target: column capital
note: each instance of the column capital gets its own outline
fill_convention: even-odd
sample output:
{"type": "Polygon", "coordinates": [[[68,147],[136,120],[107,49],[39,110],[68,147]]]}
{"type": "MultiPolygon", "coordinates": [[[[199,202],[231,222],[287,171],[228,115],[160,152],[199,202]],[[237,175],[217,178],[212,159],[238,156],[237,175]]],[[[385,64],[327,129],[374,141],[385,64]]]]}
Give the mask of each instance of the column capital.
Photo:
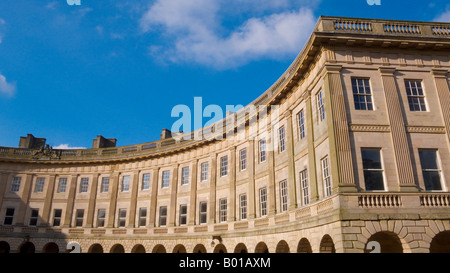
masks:
{"type": "Polygon", "coordinates": [[[328,73],[340,73],[341,69],[342,69],[342,65],[332,64],[325,64],[324,67],[325,72],[328,73]]]}
{"type": "Polygon", "coordinates": [[[433,76],[440,78],[446,78],[448,73],[449,73],[449,71],[445,69],[432,69],[431,72],[433,76]]]}
{"type": "Polygon", "coordinates": [[[392,67],[379,67],[379,72],[380,70],[381,75],[392,76],[396,72],[396,68],[392,67]]]}

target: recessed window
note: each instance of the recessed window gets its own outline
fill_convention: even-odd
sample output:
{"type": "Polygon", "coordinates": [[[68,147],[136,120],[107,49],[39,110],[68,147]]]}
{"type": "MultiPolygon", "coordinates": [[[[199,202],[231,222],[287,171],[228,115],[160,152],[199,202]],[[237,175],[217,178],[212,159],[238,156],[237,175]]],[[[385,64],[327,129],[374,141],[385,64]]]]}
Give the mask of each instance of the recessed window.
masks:
{"type": "Polygon", "coordinates": [[[139,217],[138,226],[140,227],[144,227],[146,226],[147,212],[147,208],[140,208],[139,211],[139,217]]]}
{"type": "Polygon", "coordinates": [[[206,202],[202,202],[200,203],[199,214],[199,220],[200,224],[204,224],[207,223],[207,204],[206,202]]]}
{"type": "Polygon", "coordinates": [[[260,213],[261,217],[267,215],[267,189],[264,187],[259,190],[260,198],[260,213]]]}
{"type": "Polygon", "coordinates": [[[321,121],[325,120],[325,112],[324,101],[323,92],[322,90],[318,92],[316,96],[317,106],[317,111],[319,119],[319,121],[321,121]]]}
{"type": "Polygon", "coordinates": [[[305,123],[305,119],[304,110],[302,110],[297,114],[297,118],[298,136],[299,140],[304,139],[306,136],[305,123]]]}
{"type": "Polygon", "coordinates": [[[179,225],[186,225],[187,223],[187,205],[180,205],[179,218],[179,225]]]}
{"type": "Polygon", "coordinates": [[[329,166],[329,159],[327,155],[325,158],[321,159],[322,175],[323,182],[324,188],[324,192],[326,197],[331,196],[332,192],[331,185],[331,176],[329,166]]]}
{"type": "Polygon", "coordinates": [[[60,193],[64,193],[66,191],[67,183],[67,178],[59,178],[58,188],[58,192],[60,193]]]}
{"type": "Polygon", "coordinates": [[[373,110],[373,105],[371,91],[369,81],[369,79],[361,78],[352,78],[352,83],[353,95],[355,107],[356,110],[373,110]]]}
{"type": "Polygon", "coordinates": [[[283,125],[280,129],[279,127],[278,133],[279,137],[279,152],[281,152],[285,151],[285,128],[283,125]]]}
{"type": "Polygon", "coordinates": [[[143,175],[142,190],[148,190],[150,186],[150,174],[145,174],[143,175]]]}
{"type": "Polygon", "coordinates": [[[35,192],[38,193],[39,193],[43,192],[45,180],[45,178],[37,178],[35,188],[35,192]]]}
{"type": "Polygon", "coordinates": [[[88,191],[89,181],[89,179],[87,178],[81,178],[80,191],[80,193],[84,193],[88,191]]]}
{"type": "Polygon", "coordinates": [[[53,226],[60,226],[61,221],[62,211],[61,209],[56,209],[54,210],[53,221],[53,226]]]}
{"type": "Polygon", "coordinates": [[[361,149],[363,165],[365,185],[366,191],[380,190],[384,190],[384,186],[383,169],[381,159],[381,149],[377,148],[364,148],[361,149]]]}
{"type": "Polygon", "coordinates": [[[247,198],[246,194],[241,194],[239,200],[240,198],[240,216],[241,220],[243,220],[247,219],[247,198]]]}
{"type": "Polygon", "coordinates": [[[118,222],[118,227],[125,227],[126,223],[126,218],[127,210],[125,209],[119,209],[118,222]]]}
{"type": "Polygon", "coordinates": [[[219,218],[220,222],[224,222],[227,221],[227,199],[225,198],[219,200],[219,218]]]}
{"type": "Polygon", "coordinates": [[[425,189],[428,191],[442,191],[441,176],[441,171],[438,160],[437,150],[419,149],[419,155],[421,164],[423,179],[424,179],[425,189]]]}
{"type": "Polygon", "coordinates": [[[82,227],[83,225],[84,213],[84,209],[77,209],[76,212],[75,226],[78,227],[82,227]]]}
{"type": "Polygon", "coordinates": [[[242,149],[239,154],[240,156],[239,155],[240,160],[239,164],[240,168],[240,171],[246,170],[247,151],[246,149],[242,149]]]}
{"type": "Polygon", "coordinates": [[[189,167],[185,167],[183,168],[182,169],[182,178],[181,185],[185,185],[189,183],[189,167]]]}
{"type": "Polygon", "coordinates": [[[14,216],[15,209],[13,208],[7,208],[6,210],[4,222],[4,225],[12,225],[13,220],[14,216]]]}
{"type": "Polygon", "coordinates": [[[169,187],[170,181],[170,171],[164,171],[162,174],[162,188],[166,188],[169,187]]]}
{"type": "Polygon", "coordinates": [[[208,162],[206,162],[201,164],[201,181],[204,181],[208,180],[208,170],[209,166],[208,162]]]}
{"type": "Polygon", "coordinates": [[[422,86],[422,82],[419,80],[405,80],[406,91],[407,93],[408,102],[410,109],[410,111],[426,111],[425,96],[422,86]]]}
{"type": "Polygon", "coordinates": [[[288,210],[288,193],[287,184],[287,180],[282,180],[284,181],[280,182],[280,192],[281,212],[284,212],[288,210]]]}
{"type": "Polygon", "coordinates": [[[167,208],[166,206],[162,206],[160,207],[159,216],[159,226],[166,226],[167,220],[167,208]]]}
{"type": "Polygon", "coordinates": [[[99,209],[97,215],[97,227],[104,227],[105,225],[106,210],[104,209],[99,209]]]}
{"type": "Polygon", "coordinates": [[[266,160],[266,141],[267,140],[263,139],[259,141],[259,160],[260,164],[261,162],[265,162],[266,160]]]}
{"type": "Polygon", "coordinates": [[[122,184],[121,191],[124,192],[128,192],[130,187],[130,176],[123,176],[122,180],[122,184]]]}
{"type": "Polygon", "coordinates": [[[309,197],[309,193],[308,176],[307,169],[306,169],[301,172],[300,173],[301,185],[302,193],[303,205],[309,205],[310,201],[309,197]]]}
{"type": "Polygon", "coordinates": [[[29,226],[36,226],[37,224],[38,219],[39,215],[39,209],[31,209],[31,213],[30,217],[29,226]]]}
{"type": "Polygon", "coordinates": [[[109,191],[109,186],[110,178],[108,177],[103,177],[102,179],[100,192],[103,193],[105,193],[109,191]]]}
{"type": "Polygon", "coordinates": [[[21,177],[14,177],[11,188],[12,193],[13,192],[18,192],[20,188],[21,181],[21,177]]]}
{"type": "Polygon", "coordinates": [[[223,156],[222,158],[221,156],[220,163],[220,172],[221,176],[225,176],[227,175],[228,167],[228,158],[227,156],[223,156]]]}

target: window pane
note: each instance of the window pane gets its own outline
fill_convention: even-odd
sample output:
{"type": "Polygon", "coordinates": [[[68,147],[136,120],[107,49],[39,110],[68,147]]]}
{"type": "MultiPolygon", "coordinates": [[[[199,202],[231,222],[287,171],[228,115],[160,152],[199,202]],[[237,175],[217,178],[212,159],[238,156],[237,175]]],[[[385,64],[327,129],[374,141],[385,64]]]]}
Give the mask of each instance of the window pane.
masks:
{"type": "Polygon", "coordinates": [[[438,168],[436,151],[434,150],[419,150],[420,161],[421,163],[422,169],[430,169],[437,170],[438,168]]]}
{"type": "Polygon", "coordinates": [[[370,191],[377,190],[384,190],[383,176],[383,172],[381,171],[364,171],[364,175],[366,190],[370,191]]]}
{"type": "Polygon", "coordinates": [[[382,169],[380,153],[380,149],[362,149],[363,168],[366,169],[382,169]]]}
{"type": "Polygon", "coordinates": [[[423,171],[423,176],[424,180],[425,188],[427,191],[436,190],[442,190],[440,179],[440,175],[439,171],[423,171]]]}

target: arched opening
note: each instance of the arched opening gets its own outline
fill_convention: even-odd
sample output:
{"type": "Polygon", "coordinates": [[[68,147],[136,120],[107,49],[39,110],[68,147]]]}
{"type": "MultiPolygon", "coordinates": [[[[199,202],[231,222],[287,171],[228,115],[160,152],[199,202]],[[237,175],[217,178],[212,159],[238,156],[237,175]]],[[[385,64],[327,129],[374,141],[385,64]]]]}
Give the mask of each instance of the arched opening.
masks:
{"type": "Polygon", "coordinates": [[[179,244],[180,245],[176,245],[173,250],[173,253],[187,253],[186,249],[183,245],[179,244]]]}
{"type": "Polygon", "coordinates": [[[391,232],[380,232],[373,234],[368,240],[364,249],[365,253],[373,252],[373,248],[369,249],[367,249],[367,243],[374,241],[379,243],[381,250],[380,248],[381,253],[403,253],[403,249],[402,244],[399,238],[395,233],[391,232]]]}
{"type": "Polygon", "coordinates": [[[59,248],[57,244],[52,242],[50,242],[45,245],[43,249],[43,253],[59,253],[59,248]]]}
{"type": "Polygon", "coordinates": [[[10,246],[7,242],[3,241],[1,241],[0,244],[0,254],[5,254],[10,252],[10,246]]]}
{"type": "Polygon", "coordinates": [[[103,247],[99,244],[94,244],[90,246],[88,250],[88,253],[103,253],[104,251],[103,252],[103,247]]]}
{"type": "Polygon", "coordinates": [[[255,253],[269,253],[267,245],[263,242],[259,242],[255,248],[255,253]]]}
{"type": "Polygon", "coordinates": [[[450,231],[445,231],[438,233],[432,240],[430,246],[430,253],[450,253],[450,231]]]}
{"type": "Polygon", "coordinates": [[[193,252],[194,253],[207,253],[205,246],[201,244],[199,244],[195,246],[193,252]]]}
{"type": "Polygon", "coordinates": [[[166,253],[166,250],[164,246],[160,244],[158,245],[156,245],[153,249],[152,253],[166,253]]]}
{"type": "Polygon", "coordinates": [[[213,253],[227,253],[227,251],[226,247],[222,244],[218,244],[214,249],[213,253]]]}
{"type": "Polygon", "coordinates": [[[125,253],[124,247],[121,244],[117,244],[115,245],[111,248],[110,253],[125,253]]]}
{"type": "Polygon", "coordinates": [[[26,242],[22,244],[19,248],[19,253],[25,253],[23,254],[31,253],[35,253],[35,247],[33,243],[29,242],[26,242]]]}
{"type": "Polygon", "coordinates": [[[276,253],[289,253],[290,251],[289,247],[286,241],[283,240],[279,242],[276,247],[276,253]]]}
{"type": "Polygon", "coordinates": [[[146,251],[143,245],[139,244],[135,245],[132,249],[131,253],[146,253],[146,251]]]}
{"type": "Polygon", "coordinates": [[[320,246],[320,253],[336,253],[334,243],[331,237],[327,234],[325,235],[324,235],[321,241],[320,246]]]}
{"type": "Polygon", "coordinates": [[[308,239],[304,238],[302,238],[299,243],[297,249],[297,253],[312,253],[312,248],[310,243],[308,239]]]}
{"type": "Polygon", "coordinates": [[[244,243],[240,243],[235,247],[234,252],[235,253],[244,253],[242,254],[248,253],[247,247],[246,247],[244,243]]]}

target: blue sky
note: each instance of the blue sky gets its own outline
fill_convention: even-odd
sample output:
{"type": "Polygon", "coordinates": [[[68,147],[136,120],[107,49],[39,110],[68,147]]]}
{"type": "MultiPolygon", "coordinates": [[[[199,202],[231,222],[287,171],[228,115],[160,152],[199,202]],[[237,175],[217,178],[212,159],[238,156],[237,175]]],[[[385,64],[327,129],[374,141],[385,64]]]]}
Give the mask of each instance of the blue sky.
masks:
{"type": "Polygon", "coordinates": [[[100,134],[109,138],[117,138],[119,146],[129,145],[157,140],[162,128],[170,128],[177,119],[170,116],[172,108],[180,103],[193,107],[194,97],[202,97],[203,105],[216,104],[224,108],[228,105],[247,105],[273,84],[286,69],[303,47],[320,15],[424,21],[450,21],[450,4],[448,0],[422,1],[381,0],[381,6],[369,6],[365,0],[174,0],[81,0],[81,6],[68,6],[65,0],[0,0],[0,146],[16,147],[20,137],[28,133],[47,138],[47,143],[55,147],[91,147],[93,139],[100,134]]]}

